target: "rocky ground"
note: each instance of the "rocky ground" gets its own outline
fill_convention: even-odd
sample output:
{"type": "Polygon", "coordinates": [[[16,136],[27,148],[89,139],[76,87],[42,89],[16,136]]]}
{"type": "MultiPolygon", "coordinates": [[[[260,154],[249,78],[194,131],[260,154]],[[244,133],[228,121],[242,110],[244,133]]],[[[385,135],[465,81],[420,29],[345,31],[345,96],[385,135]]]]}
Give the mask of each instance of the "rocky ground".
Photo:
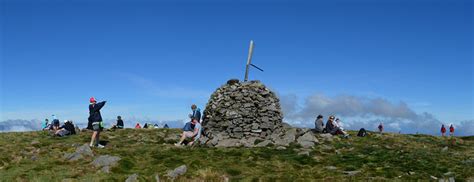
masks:
{"type": "Polygon", "coordinates": [[[172,144],[176,141],[179,130],[169,129],[129,129],[112,132],[104,132],[102,139],[107,142],[105,149],[88,148],[87,144],[91,133],[83,132],[77,135],[64,138],[52,137],[43,132],[7,133],[0,133],[0,181],[154,181],[183,180],[206,181],[260,180],[271,181],[312,181],[319,180],[332,181],[353,180],[386,181],[405,181],[409,180],[436,181],[452,180],[465,181],[474,181],[474,137],[462,137],[451,139],[424,135],[372,134],[365,138],[354,137],[347,139],[326,135],[312,134],[307,130],[289,128],[285,135],[279,136],[281,140],[291,140],[290,144],[280,145],[276,142],[270,142],[264,145],[258,140],[246,147],[242,144],[234,145],[237,147],[176,147],[172,144]]]}

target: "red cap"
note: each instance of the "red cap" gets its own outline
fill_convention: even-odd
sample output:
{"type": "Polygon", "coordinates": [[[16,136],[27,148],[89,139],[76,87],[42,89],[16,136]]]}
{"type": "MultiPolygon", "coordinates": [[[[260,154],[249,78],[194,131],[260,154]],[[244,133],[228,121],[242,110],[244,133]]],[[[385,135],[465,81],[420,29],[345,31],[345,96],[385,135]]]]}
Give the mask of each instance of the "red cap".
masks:
{"type": "Polygon", "coordinates": [[[90,98],[90,103],[96,102],[95,98],[93,97],[90,98]]]}

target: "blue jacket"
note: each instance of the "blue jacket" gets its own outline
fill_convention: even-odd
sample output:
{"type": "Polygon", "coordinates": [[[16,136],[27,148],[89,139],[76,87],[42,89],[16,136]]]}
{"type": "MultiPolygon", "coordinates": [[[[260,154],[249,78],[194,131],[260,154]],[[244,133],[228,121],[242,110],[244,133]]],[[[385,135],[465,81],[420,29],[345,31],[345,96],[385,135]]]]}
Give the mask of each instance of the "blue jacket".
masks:
{"type": "Polygon", "coordinates": [[[92,129],[92,123],[97,122],[101,122],[103,121],[101,115],[100,111],[103,106],[105,105],[106,101],[102,101],[94,105],[92,104],[89,105],[89,110],[88,127],[86,128],[91,129],[92,129]]]}

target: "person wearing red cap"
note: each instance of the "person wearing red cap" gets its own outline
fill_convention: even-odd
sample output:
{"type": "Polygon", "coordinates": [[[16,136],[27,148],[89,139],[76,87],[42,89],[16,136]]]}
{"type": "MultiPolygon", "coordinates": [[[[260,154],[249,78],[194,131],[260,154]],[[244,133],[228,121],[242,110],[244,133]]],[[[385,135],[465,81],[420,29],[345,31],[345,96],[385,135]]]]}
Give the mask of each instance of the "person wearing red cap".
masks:
{"type": "Polygon", "coordinates": [[[92,147],[95,146],[99,148],[104,148],[104,146],[99,144],[99,140],[100,132],[102,128],[102,119],[100,111],[103,106],[105,105],[106,101],[104,101],[97,103],[96,99],[93,97],[90,98],[89,113],[90,115],[88,119],[89,123],[88,124],[88,129],[89,129],[93,130],[93,134],[92,134],[90,146],[92,147]]]}

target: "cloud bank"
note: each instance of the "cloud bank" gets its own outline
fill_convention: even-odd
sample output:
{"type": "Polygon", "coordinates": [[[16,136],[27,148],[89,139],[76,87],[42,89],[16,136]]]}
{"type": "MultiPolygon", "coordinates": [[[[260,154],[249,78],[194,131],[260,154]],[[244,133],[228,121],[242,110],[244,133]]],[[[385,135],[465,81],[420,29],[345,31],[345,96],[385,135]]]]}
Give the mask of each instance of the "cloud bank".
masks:
{"type": "MultiPolygon", "coordinates": [[[[285,95],[280,97],[282,109],[285,116],[285,121],[298,126],[310,127],[314,127],[314,121],[317,115],[321,114],[325,116],[334,115],[341,118],[344,122],[344,126],[349,129],[356,130],[363,128],[370,130],[375,130],[379,123],[383,121],[386,130],[391,132],[414,133],[420,133],[436,135],[439,131],[441,124],[451,124],[449,123],[443,123],[431,114],[426,112],[422,113],[417,113],[404,102],[401,101],[396,103],[391,102],[383,98],[372,98],[349,95],[342,95],[331,97],[320,94],[316,94],[305,98],[301,105],[296,95],[285,95]]],[[[459,135],[474,135],[474,119],[453,123],[457,129],[456,133],[459,135]]]]}

